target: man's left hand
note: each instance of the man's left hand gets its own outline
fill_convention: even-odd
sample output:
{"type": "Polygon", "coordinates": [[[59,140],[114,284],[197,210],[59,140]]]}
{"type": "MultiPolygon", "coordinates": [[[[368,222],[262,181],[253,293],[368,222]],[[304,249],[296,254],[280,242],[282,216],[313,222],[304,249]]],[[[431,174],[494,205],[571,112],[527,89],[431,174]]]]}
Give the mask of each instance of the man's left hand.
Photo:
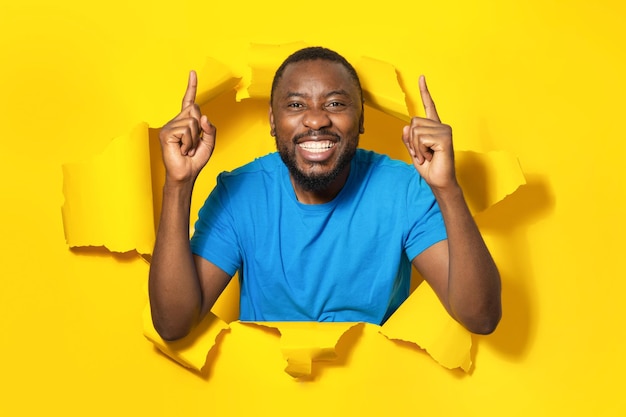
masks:
{"type": "Polygon", "coordinates": [[[424,76],[419,77],[419,88],[426,117],[413,117],[410,125],[403,128],[402,139],[411,157],[414,166],[427,183],[435,190],[458,186],[456,179],[454,163],[454,154],[452,142],[452,128],[448,125],[441,123],[433,100],[428,90],[424,76]]]}

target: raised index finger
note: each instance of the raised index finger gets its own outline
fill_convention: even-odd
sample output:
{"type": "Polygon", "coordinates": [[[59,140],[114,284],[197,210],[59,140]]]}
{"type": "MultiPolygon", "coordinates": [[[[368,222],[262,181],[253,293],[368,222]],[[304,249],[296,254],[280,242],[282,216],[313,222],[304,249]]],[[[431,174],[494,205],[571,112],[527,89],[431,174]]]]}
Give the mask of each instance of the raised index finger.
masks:
{"type": "Polygon", "coordinates": [[[440,122],[440,118],[439,117],[436,109],[435,104],[429,92],[428,88],[426,84],[425,78],[422,74],[419,79],[419,87],[422,100],[425,112],[427,118],[435,121],[440,122]]]}
{"type": "Polygon", "coordinates": [[[192,70],[189,74],[187,89],[183,98],[182,105],[183,110],[188,107],[194,104],[195,102],[197,86],[197,74],[192,70]]]}

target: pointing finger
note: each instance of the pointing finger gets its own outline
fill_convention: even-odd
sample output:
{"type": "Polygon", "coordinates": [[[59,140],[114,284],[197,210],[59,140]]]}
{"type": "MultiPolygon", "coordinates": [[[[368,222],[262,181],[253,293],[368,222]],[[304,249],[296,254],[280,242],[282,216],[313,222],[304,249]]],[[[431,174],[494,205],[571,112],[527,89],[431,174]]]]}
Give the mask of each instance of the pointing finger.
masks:
{"type": "Polygon", "coordinates": [[[429,92],[426,82],[425,78],[422,74],[419,79],[419,86],[421,97],[427,118],[435,121],[440,122],[440,118],[439,117],[436,109],[435,104],[429,92]]]}
{"type": "Polygon", "coordinates": [[[188,83],[186,91],[182,101],[182,108],[183,110],[195,103],[196,94],[197,86],[197,74],[192,70],[189,74],[188,83]]]}

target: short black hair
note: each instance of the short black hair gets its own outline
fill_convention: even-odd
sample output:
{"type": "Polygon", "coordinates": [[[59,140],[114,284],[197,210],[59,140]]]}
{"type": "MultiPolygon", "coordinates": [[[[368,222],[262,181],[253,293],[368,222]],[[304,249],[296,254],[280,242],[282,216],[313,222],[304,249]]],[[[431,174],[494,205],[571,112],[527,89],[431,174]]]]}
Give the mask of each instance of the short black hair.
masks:
{"type": "Polygon", "coordinates": [[[322,60],[339,63],[345,67],[355,82],[362,99],[363,99],[363,94],[359,78],[355,69],[343,56],[336,52],[327,48],[316,46],[314,47],[306,47],[295,52],[286,58],[277,70],[274,76],[271,88],[270,103],[272,103],[275,89],[286,68],[289,64],[306,61],[322,60]]]}

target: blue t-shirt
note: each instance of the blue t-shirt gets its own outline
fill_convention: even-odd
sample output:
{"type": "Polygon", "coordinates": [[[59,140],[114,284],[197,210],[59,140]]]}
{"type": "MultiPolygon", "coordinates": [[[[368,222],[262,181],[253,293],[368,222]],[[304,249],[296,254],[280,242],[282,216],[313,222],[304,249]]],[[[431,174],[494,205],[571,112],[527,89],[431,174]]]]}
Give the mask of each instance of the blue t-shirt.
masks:
{"type": "Polygon", "coordinates": [[[359,149],[352,161],[349,177],[344,187],[330,203],[309,206],[298,202],[286,167],[277,153],[267,155],[231,172],[219,174],[216,186],[200,211],[191,242],[192,251],[211,262],[232,276],[238,271],[241,285],[240,306],[240,321],[331,321],[383,323],[409,295],[411,260],[425,249],[447,237],[440,210],[430,189],[413,166],[370,151],[359,149]]]}

